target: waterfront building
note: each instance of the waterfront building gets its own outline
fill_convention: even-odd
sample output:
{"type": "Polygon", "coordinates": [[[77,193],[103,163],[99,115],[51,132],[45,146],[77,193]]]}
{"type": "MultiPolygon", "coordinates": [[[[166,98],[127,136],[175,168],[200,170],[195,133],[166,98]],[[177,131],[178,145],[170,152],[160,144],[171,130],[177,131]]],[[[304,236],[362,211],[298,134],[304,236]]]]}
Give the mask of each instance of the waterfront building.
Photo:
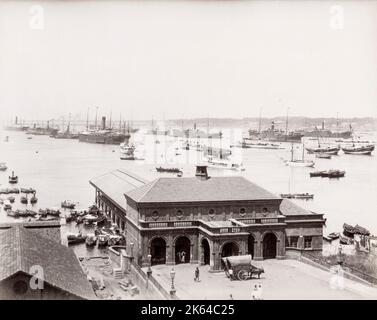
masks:
{"type": "Polygon", "coordinates": [[[117,170],[89,181],[95,188],[96,202],[126,235],[127,242],[133,249],[133,253],[141,266],[160,264],[197,263],[210,265],[210,271],[221,270],[221,258],[225,256],[251,254],[254,260],[261,260],[271,258],[283,259],[291,254],[296,254],[303,251],[320,252],[322,248],[323,227],[325,223],[324,215],[307,211],[288,200],[281,198],[240,176],[209,177],[206,166],[197,166],[195,177],[162,177],[148,182],[125,171],[117,170]],[[151,262],[147,256],[151,254],[151,262]]]}
{"type": "Polygon", "coordinates": [[[70,299],[96,299],[93,289],[82,269],[79,262],[72,249],[65,246],[60,243],[60,222],[33,222],[31,223],[22,223],[0,224],[0,255],[1,259],[0,270],[0,300],[39,300],[70,299]]]}

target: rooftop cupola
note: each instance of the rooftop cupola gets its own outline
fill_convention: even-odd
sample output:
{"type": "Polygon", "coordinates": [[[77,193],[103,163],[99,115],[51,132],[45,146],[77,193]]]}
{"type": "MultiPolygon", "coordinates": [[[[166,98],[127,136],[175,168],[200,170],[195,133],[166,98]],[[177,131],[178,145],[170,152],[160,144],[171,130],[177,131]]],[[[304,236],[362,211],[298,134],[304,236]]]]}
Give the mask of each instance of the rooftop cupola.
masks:
{"type": "Polygon", "coordinates": [[[196,167],[196,171],[195,175],[198,179],[202,180],[206,180],[210,178],[208,175],[207,168],[207,166],[205,165],[197,165],[196,167]]]}

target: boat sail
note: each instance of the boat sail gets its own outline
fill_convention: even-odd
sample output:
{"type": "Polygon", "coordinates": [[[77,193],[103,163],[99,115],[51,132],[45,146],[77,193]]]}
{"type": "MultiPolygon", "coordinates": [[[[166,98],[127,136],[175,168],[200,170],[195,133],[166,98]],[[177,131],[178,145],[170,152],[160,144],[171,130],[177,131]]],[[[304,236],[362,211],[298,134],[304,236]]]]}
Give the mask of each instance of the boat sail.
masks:
{"type": "Polygon", "coordinates": [[[292,142],[291,155],[291,160],[287,160],[285,161],[287,166],[288,165],[294,167],[314,167],[315,163],[314,161],[310,160],[305,160],[304,157],[305,148],[303,143],[302,159],[294,159],[294,149],[293,144],[292,142]]]}

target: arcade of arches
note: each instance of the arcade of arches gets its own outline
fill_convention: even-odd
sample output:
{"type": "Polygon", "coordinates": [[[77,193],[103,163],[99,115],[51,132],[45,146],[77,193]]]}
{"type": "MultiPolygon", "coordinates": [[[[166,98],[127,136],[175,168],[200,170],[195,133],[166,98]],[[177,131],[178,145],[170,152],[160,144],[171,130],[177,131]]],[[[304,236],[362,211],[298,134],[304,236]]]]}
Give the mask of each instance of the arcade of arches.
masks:
{"type": "MultiPolygon", "coordinates": [[[[251,254],[254,260],[260,260],[274,258],[284,258],[285,254],[285,237],[284,232],[280,231],[271,232],[266,230],[266,232],[250,233],[246,236],[225,237],[214,239],[207,236],[194,234],[176,235],[167,235],[153,236],[148,242],[148,251],[151,256],[151,265],[162,264],[171,264],[192,263],[196,264],[209,265],[211,270],[217,270],[221,269],[221,258],[229,256],[251,254]]],[[[147,267],[148,261],[142,259],[142,265],[147,267]]]]}
{"type": "Polygon", "coordinates": [[[123,169],[116,169],[89,180],[95,191],[95,202],[113,224],[117,225],[126,238],[128,252],[133,255],[137,264],[146,267],[152,264],[163,264],[172,265],[180,263],[208,264],[213,271],[221,269],[221,258],[228,255],[240,255],[251,254],[254,260],[274,258],[281,259],[290,254],[294,255],[303,250],[322,251],[323,241],[323,227],[326,221],[323,214],[317,213],[301,208],[287,199],[283,199],[240,176],[209,177],[206,166],[197,166],[195,177],[177,178],[160,178],[150,181],[123,169]]]}

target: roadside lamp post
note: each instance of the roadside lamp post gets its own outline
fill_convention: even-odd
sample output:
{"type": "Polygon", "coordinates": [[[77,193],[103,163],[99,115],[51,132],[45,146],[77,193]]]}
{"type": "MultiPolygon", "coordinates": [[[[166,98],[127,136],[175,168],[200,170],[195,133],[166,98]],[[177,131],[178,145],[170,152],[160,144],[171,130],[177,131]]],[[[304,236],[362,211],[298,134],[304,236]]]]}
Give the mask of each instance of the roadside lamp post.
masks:
{"type": "Polygon", "coordinates": [[[149,279],[152,273],[151,264],[151,256],[149,253],[148,258],[148,267],[147,272],[146,287],[148,290],[149,283],[149,279]]]}
{"type": "Polygon", "coordinates": [[[338,251],[338,265],[340,265],[340,267],[343,263],[342,252],[342,248],[341,244],[339,244],[338,251]]]}
{"type": "Polygon", "coordinates": [[[171,282],[172,280],[171,285],[170,295],[173,297],[175,294],[176,290],[174,286],[175,271],[173,267],[172,270],[170,272],[171,282]]]}
{"type": "Polygon", "coordinates": [[[147,271],[148,279],[152,273],[151,264],[151,259],[152,257],[150,253],[148,256],[148,269],[147,271]]]}
{"type": "Polygon", "coordinates": [[[131,272],[131,265],[133,262],[134,257],[133,255],[133,251],[134,243],[131,242],[130,245],[130,254],[129,259],[128,272],[131,272]]]}

